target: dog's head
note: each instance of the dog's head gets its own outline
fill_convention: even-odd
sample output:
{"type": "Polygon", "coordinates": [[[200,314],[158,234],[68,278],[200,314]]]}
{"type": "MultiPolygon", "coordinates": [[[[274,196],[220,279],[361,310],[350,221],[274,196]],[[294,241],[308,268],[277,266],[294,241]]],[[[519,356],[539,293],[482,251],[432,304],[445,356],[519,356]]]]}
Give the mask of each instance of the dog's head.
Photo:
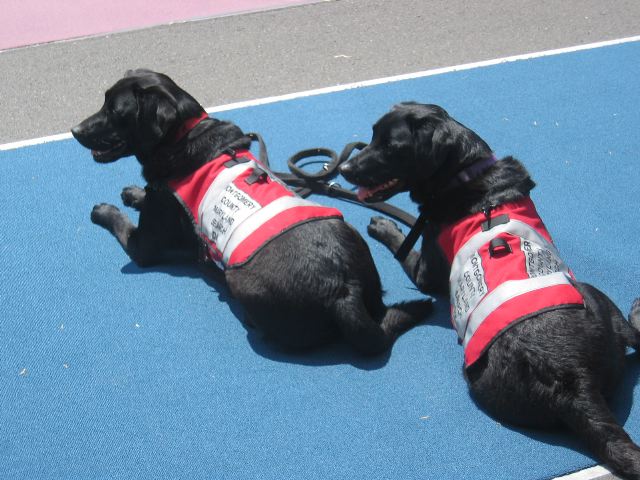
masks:
{"type": "Polygon", "coordinates": [[[141,159],[150,154],[161,145],[172,142],[186,121],[204,115],[204,110],[192,97],[179,87],[166,75],[142,69],[127,72],[124,78],[115,83],[105,94],[105,102],[100,110],[72,128],[72,135],[84,146],[92,150],[92,155],[96,162],[103,163],[113,162],[125,156],[134,155],[141,159]]]}
{"type": "Polygon", "coordinates": [[[438,106],[408,102],[397,105],[375,123],[371,142],[362,151],[340,167],[340,172],[350,182],[359,186],[358,195],[359,199],[366,202],[382,202],[401,191],[409,191],[413,200],[422,204],[439,189],[443,189],[462,168],[478,159],[492,155],[490,148],[479,136],[450,117],[446,111],[438,106]]]}

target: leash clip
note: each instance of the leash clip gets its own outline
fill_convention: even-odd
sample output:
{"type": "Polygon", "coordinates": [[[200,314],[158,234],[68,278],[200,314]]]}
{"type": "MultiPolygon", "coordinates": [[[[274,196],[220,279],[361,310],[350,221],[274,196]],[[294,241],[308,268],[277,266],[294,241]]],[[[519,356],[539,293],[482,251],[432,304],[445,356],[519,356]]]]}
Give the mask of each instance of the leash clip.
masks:
{"type": "Polygon", "coordinates": [[[337,191],[342,188],[340,184],[338,182],[332,181],[328,183],[328,188],[327,192],[329,196],[338,196],[337,191]]]}

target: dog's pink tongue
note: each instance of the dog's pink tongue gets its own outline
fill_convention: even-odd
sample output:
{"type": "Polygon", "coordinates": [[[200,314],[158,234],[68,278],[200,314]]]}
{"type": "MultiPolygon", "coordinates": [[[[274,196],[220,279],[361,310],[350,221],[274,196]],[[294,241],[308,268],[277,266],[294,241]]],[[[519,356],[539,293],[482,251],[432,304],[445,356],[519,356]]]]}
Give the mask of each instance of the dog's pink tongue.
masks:
{"type": "Polygon", "coordinates": [[[357,190],[357,197],[359,201],[365,201],[372,194],[374,189],[370,188],[363,187],[359,187],[357,190]]]}

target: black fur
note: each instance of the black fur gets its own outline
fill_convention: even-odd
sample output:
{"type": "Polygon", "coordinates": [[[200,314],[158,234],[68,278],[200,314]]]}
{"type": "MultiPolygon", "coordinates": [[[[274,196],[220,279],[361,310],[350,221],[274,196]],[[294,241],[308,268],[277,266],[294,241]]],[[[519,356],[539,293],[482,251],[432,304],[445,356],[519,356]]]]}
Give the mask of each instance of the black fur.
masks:
{"type": "MultiPolygon", "coordinates": [[[[400,334],[420,321],[430,308],[430,301],[419,301],[387,307],[383,304],[381,283],[367,245],[359,234],[348,224],[338,219],[324,219],[300,224],[268,243],[243,265],[225,270],[224,277],[232,294],[244,306],[247,324],[256,327],[272,339],[289,348],[306,348],[322,344],[341,334],[358,350],[367,354],[375,354],[388,349],[400,334]]],[[[122,192],[123,203],[140,211],[139,225],[134,225],[116,206],[105,204],[94,206],[91,220],[111,232],[136,264],[144,267],[178,260],[197,261],[200,245],[189,217],[164,185],[168,180],[183,177],[218,156],[228,147],[247,148],[251,142],[235,124],[211,118],[205,119],[179,139],[178,132],[188,119],[201,116],[205,111],[195,100],[165,75],[145,70],[136,70],[129,73],[106,92],[104,105],[99,111],[72,129],[73,136],[84,146],[91,149],[95,160],[102,163],[111,162],[128,155],[135,155],[141,164],[147,188],[127,187],[122,192]]]]}
{"type": "MultiPolygon", "coordinates": [[[[608,409],[605,399],[613,390],[623,370],[626,346],[636,349],[640,346],[640,299],[636,301],[628,322],[607,296],[589,284],[577,283],[577,287],[584,296],[586,307],[548,311],[513,326],[497,338],[481,358],[464,371],[471,393],[480,405],[497,418],[522,426],[547,427],[563,424],[575,431],[601,460],[624,478],[640,479],[640,448],[635,445],[608,409]]],[[[421,252],[412,251],[403,263],[404,270],[422,292],[448,292],[449,267],[436,242],[439,226],[480,211],[487,205],[498,205],[527,196],[535,185],[522,163],[511,157],[503,158],[466,183],[453,181],[458,173],[475,163],[491,157],[492,151],[479,136],[453,119],[440,106],[405,103],[395,107],[375,124],[371,143],[340,169],[348,181],[363,187],[363,196],[375,201],[388,198],[399,191],[407,191],[430,221],[424,233],[421,252]]],[[[394,223],[376,216],[369,225],[369,233],[395,253],[405,238],[394,223]]]]}

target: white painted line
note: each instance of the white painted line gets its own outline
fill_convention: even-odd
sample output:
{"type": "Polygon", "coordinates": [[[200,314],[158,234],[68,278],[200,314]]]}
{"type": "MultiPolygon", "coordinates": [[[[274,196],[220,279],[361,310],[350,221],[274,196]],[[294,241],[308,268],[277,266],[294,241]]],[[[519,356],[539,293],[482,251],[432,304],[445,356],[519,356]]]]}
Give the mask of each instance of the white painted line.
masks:
{"type": "Polygon", "coordinates": [[[43,137],[27,140],[3,144],[0,145],[0,151],[17,149],[19,148],[52,142],[73,138],[72,137],[71,133],[62,133],[64,134],[59,134],[43,137]]]}
{"type": "Polygon", "coordinates": [[[513,62],[580,51],[599,48],[633,42],[640,41],[640,35],[636,36],[557,49],[505,57],[491,60],[476,62],[412,73],[399,75],[364,81],[338,85],[300,92],[233,103],[208,109],[208,113],[213,113],[288,100],[337,92],[352,89],[432,76],[513,62]]]}
{"type": "MultiPolygon", "coordinates": [[[[414,73],[398,75],[310,90],[288,94],[232,103],[205,109],[209,113],[217,113],[237,109],[320,95],[353,89],[390,83],[438,75],[507,63],[594,49],[610,46],[640,41],[640,35],[629,37],[557,49],[511,56],[490,60],[470,63],[447,67],[433,69],[414,73]]],[[[72,138],[71,133],[64,133],[50,136],[4,144],[0,145],[0,151],[9,150],[72,138]]]]}
{"type": "Polygon", "coordinates": [[[601,466],[597,466],[586,469],[564,476],[556,478],[552,480],[615,480],[619,477],[616,477],[607,469],[601,466]]]}
{"type": "MultiPolygon", "coordinates": [[[[438,75],[452,72],[461,71],[507,63],[575,52],[640,41],[640,35],[629,37],[557,49],[518,55],[442,68],[438,68],[425,71],[345,84],[288,94],[246,101],[238,102],[205,109],[209,113],[214,113],[289,100],[337,92],[346,90],[438,75]]],[[[554,480],[617,480],[615,476],[603,466],[596,466],[564,476],[555,478],[554,480]]],[[[16,149],[24,147],[63,140],[73,138],[69,132],[55,135],[28,140],[9,143],[0,145],[0,151],[16,149]]]]}

